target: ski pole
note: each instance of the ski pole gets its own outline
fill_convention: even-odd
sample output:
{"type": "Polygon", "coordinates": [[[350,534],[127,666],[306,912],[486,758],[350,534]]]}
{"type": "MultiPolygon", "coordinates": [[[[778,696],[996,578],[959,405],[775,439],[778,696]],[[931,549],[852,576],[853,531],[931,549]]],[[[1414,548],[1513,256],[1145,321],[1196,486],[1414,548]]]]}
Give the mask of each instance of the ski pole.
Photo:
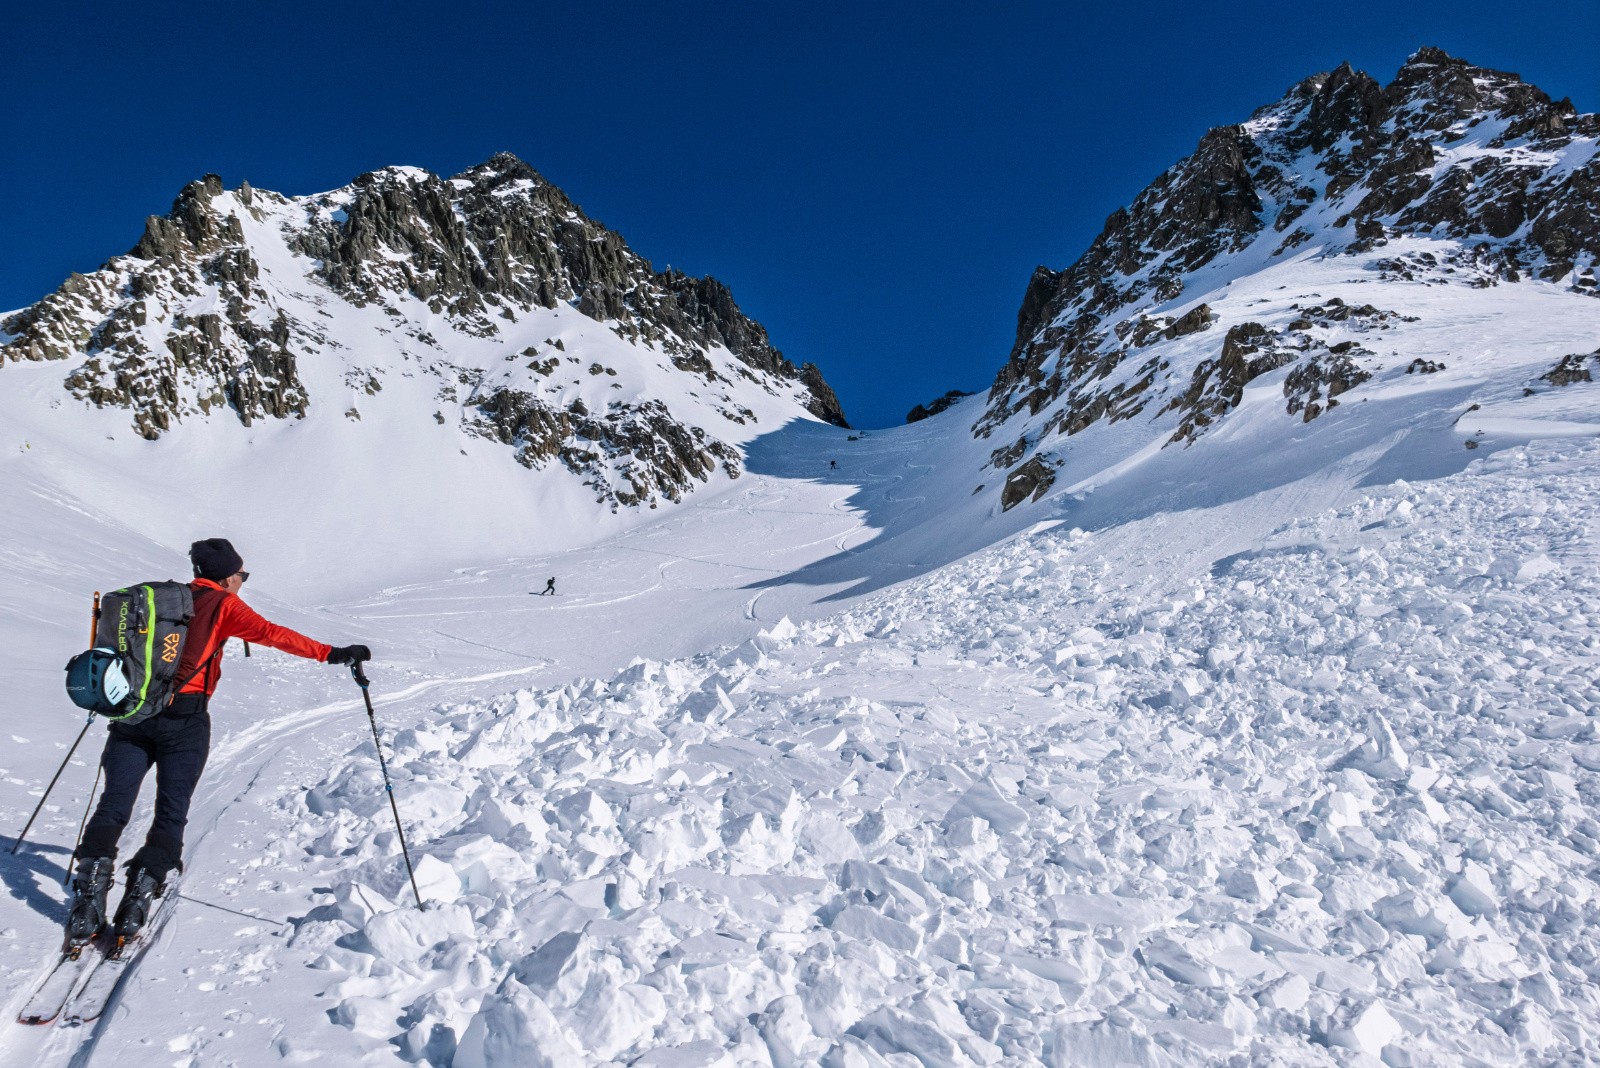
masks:
{"type": "Polygon", "coordinates": [[[365,675],[359,660],[351,664],[352,676],[361,689],[371,727],[385,785],[395,822],[408,874],[419,909],[426,909],[417,887],[391,782],[388,773],[375,720],[375,714],[369,691],[370,680],[365,675]]]}
{"type": "Polygon", "coordinates": [[[97,765],[96,776],[86,805],[72,853],[66,866],[66,872],[63,879],[63,886],[67,885],[71,877],[73,868],[80,849],[82,840],[88,819],[92,810],[95,796],[103,769],[103,765],[97,765]]]}
{"type": "Polygon", "coordinates": [[[94,715],[91,711],[79,735],[70,748],[68,753],[47,787],[40,801],[17,838],[11,850],[11,854],[16,854],[38,814],[75,752],[94,720],[94,715]]]}
{"type": "MultiPolygon", "coordinates": [[[[70,748],[68,753],[47,787],[41,799],[14,843],[10,853],[16,854],[38,814],[82,740],[95,719],[92,711],[88,716],[82,730],[70,748]]],[[[101,595],[99,591],[94,592],[91,619],[91,629],[90,646],[93,647],[97,635],[101,595]]],[[[99,781],[97,771],[96,786],[99,781]]]]}

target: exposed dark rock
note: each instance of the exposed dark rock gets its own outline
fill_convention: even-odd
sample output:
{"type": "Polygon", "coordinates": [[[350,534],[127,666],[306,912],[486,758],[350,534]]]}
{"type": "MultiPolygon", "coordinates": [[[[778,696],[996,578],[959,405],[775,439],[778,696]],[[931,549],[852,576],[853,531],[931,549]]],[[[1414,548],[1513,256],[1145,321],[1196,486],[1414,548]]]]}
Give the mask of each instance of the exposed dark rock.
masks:
{"type": "Polygon", "coordinates": [[[200,180],[189,183],[180,193],[167,217],[152,216],[147,219],[145,233],[129,254],[142,259],[157,261],[201,256],[216,252],[226,244],[237,245],[243,241],[242,229],[236,218],[220,216],[211,209],[211,200],[224,192],[221,180],[217,175],[209,174],[200,180]]]}
{"type": "Polygon", "coordinates": [[[839,401],[832,388],[823,380],[820,369],[810,362],[801,365],[799,378],[809,389],[811,397],[807,407],[810,412],[827,422],[842,428],[849,428],[848,423],[839,401]]]}
{"type": "Polygon", "coordinates": [[[1011,466],[1019,461],[1026,452],[1028,447],[1028,438],[1024,436],[1019,438],[1009,446],[1005,446],[992,451],[990,458],[990,465],[998,469],[1003,469],[1011,466]]]}
{"type": "Polygon", "coordinates": [[[1207,304],[1202,303],[1173,322],[1164,332],[1163,336],[1168,339],[1186,336],[1209,328],[1218,317],[1207,304]]]}
{"type": "MultiPolygon", "coordinates": [[[[338,317],[323,307],[343,301],[383,312],[417,369],[386,373],[437,375],[440,403],[468,403],[468,421],[479,431],[516,445],[521,462],[533,466],[558,457],[615,504],[639,504],[672,498],[720,466],[736,477],[739,453],[702,430],[681,425],[660,403],[612,404],[592,415],[579,400],[557,410],[534,396],[509,390],[479,393],[480,371],[449,365],[439,327],[420,328],[399,309],[414,297],[455,331],[490,339],[521,312],[567,305],[603,322],[625,339],[658,350],[680,370],[716,387],[710,402],[735,425],[756,419],[730,386],[789,393],[822,419],[847,426],[837,397],[813,363],[797,367],[772,346],[764,329],[741,312],[727,287],[717,280],[657,271],[526,164],[504,153],[449,180],[416,169],[394,168],[363,175],[345,190],[296,202],[243,185],[229,193],[214,174],[183,187],[168,215],[150,218],[136,247],[91,275],[73,275],[55,293],[0,323],[0,360],[75,360],[66,388],[90,404],[128,408],[137,432],[154,439],[181,420],[227,408],[244,424],[306,415],[312,400],[300,378],[299,356],[342,347],[318,325],[293,318],[262,285],[262,269],[246,239],[246,222],[272,217],[294,251],[315,261],[314,272],[334,293],[309,297],[314,316],[338,317]]],[[[565,343],[547,338],[543,350],[530,347],[505,358],[549,379],[564,365],[565,343]]],[[[377,393],[383,372],[356,369],[346,376],[347,387],[377,393]]],[[[616,378],[617,370],[595,362],[589,374],[616,378]]],[[[339,396],[340,410],[357,420],[360,412],[339,396]]]]}
{"type": "Polygon", "coordinates": [[[1004,512],[1027,500],[1037,501],[1048,491],[1055,479],[1055,468],[1041,457],[1035,456],[1009,474],[1002,490],[1001,503],[1004,512]]]}
{"type": "Polygon", "coordinates": [[[1168,403],[1167,409],[1185,413],[1182,421],[1171,441],[1192,441],[1200,430],[1241,402],[1245,385],[1254,379],[1291,361],[1296,354],[1279,346],[1277,338],[1265,327],[1253,321],[1232,326],[1225,336],[1219,356],[1214,360],[1204,360],[1196,367],[1187,390],[1168,403]]]}
{"type": "Polygon", "coordinates": [[[1570,354],[1564,357],[1552,370],[1541,376],[1541,380],[1548,382],[1554,386],[1562,387],[1581,382],[1593,382],[1590,366],[1600,368],[1600,348],[1593,353],[1587,354],[1570,354]]]}
{"type": "Polygon", "coordinates": [[[751,368],[806,385],[813,393],[810,410],[828,421],[847,426],[836,397],[814,367],[809,377],[772,346],[765,329],[741,312],[727,287],[713,277],[693,278],[671,270],[658,272],[523,161],[505,152],[448,180],[421,171],[389,169],[362,176],[354,184],[355,195],[341,222],[330,215],[315,215],[297,241],[297,249],[320,260],[326,281],[357,304],[381,302],[389,292],[407,292],[454,320],[458,328],[493,334],[498,329],[487,314],[488,301],[502,301],[524,308],[570,303],[595,320],[614,322],[620,337],[658,345],[702,374],[709,370],[708,349],[719,344],[751,368]]]}
{"type": "Polygon", "coordinates": [[[1446,365],[1441,362],[1436,362],[1419,357],[1413,360],[1407,367],[1406,374],[1431,374],[1446,370],[1446,365]]]}
{"type": "Polygon", "coordinates": [[[1287,410],[1290,414],[1301,412],[1303,421],[1308,423],[1337,404],[1335,398],[1371,378],[1370,373],[1358,367],[1353,361],[1351,351],[1335,355],[1331,353],[1308,360],[1296,367],[1285,379],[1283,390],[1288,401],[1287,410]]]}
{"type": "MultiPolygon", "coordinates": [[[[258,286],[259,268],[246,247],[238,217],[217,213],[211,202],[223,193],[219,178],[209,176],[184,188],[168,217],[152,219],[135,250],[91,276],[74,276],[49,297],[12,318],[1,328],[19,335],[0,351],[14,359],[66,359],[81,355],[87,358],[67,375],[65,385],[71,393],[95,405],[129,408],[135,429],[146,438],[156,438],[182,416],[227,406],[246,425],[262,417],[287,418],[303,415],[309,401],[298,376],[290,322],[258,286]],[[150,349],[143,328],[156,317],[164,322],[163,351],[150,349]],[[191,312],[184,307],[208,285],[216,289],[211,311],[191,312]]],[[[251,202],[266,195],[251,192],[251,202]]]]}
{"type": "MultiPolygon", "coordinates": [[[[1162,174],[1127,207],[1113,212],[1082,258],[1064,270],[1036,269],[1021,303],[1016,342],[989,391],[989,406],[973,430],[984,438],[1014,417],[1044,415],[1046,432],[1075,432],[1101,419],[1124,418],[1144,404],[1143,391],[1170,388],[1159,379],[1141,390],[1147,370],[1129,375],[1118,366],[1132,352],[1187,331],[1158,312],[1182,297],[1190,272],[1270,234],[1267,251],[1287,251],[1317,237],[1325,254],[1368,251],[1397,237],[1419,234],[1456,239],[1455,252],[1410,254],[1377,263],[1381,276],[1416,281],[1447,277],[1479,287],[1517,281],[1527,275],[1570,280],[1575,291],[1600,293],[1587,259],[1600,255],[1600,156],[1576,166],[1551,167],[1565,147],[1600,135],[1600,116],[1576,113],[1568,101],[1555,102],[1514,75],[1478,67],[1427,47],[1410,58],[1387,87],[1346,65],[1302,81],[1243,125],[1212,129],[1191,155],[1162,174]],[[1312,208],[1336,224],[1312,233],[1312,208]],[[1459,146],[1476,135],[1486,151],[1462,153],[1459,146]],[[1503,130],[1494,138],[1474,130],[1503,130]]],[[[1187,413],[1175,440],[1185,440],[1236,402],[1243,383],[1266,367],[1308,358],[1317,364],[1298,379],[1306,388],[1290,397],[1298,412],[1325,411],[1338,392],[1365,373],[1318,356],[1316,336],[1247,354],[1236,347],[1201,366],[1159,410],[1187,413]]],[[[1296,320],[1292,329],[1311,333],[1322,322],[1375,324],[1371,306],[1343,309],[1331,301],[1296,320]]]]}
{"type": "Polygon", "coordinates": [[[1026,288],[1018,316],[1017,338],[1013,350],[1013,356],[1024,347],[1045,325],[1046,309],[1059,284],[1061,273],[1040,265],[1035,270],[1026,288]]]}
{"type": "Polygon", "coordinates": [[[907,415],[906,420],[908,424],[923,420],[943,412],[960,400],[973,394],[966,391],[952,389],[926,405],[918,404],[907,415]]]}
{"type": "Polygon", "coordinates": [[[730,478],[741,474],[738,451],[695,428],[680,424],[660,401],[614,407],[602,417],[595,417],[579,401],[562,410],[533,395],[515,390],[497,390],[480,399],[470,426],[481,434],[515,448],[518,462],[536,470],[555,458],[585,479],[600,501],[625,506],[653,503],[658,497],[677,502],[694,483],[707,481],[719,463],[730,478]]]}

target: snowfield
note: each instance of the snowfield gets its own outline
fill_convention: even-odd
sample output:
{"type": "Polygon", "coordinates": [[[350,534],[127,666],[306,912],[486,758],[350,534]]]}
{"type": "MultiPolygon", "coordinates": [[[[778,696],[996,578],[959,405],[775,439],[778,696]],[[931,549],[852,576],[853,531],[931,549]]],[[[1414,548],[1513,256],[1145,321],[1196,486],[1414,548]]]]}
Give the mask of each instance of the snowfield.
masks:
{"type": "MultiPolygon", "coordinates": [[[[281,947],[282,960],[327,970],[329,1014],[374,1051],[471,1067],[518,1063],[1165,1064],[1230,1058],[1282,1063],[1495,1063],[1579,1059],[1596,1054],[1596,797],[1600,447],[1515,449],[1450,480],[1375,493],[1349,506],[1293,523],[1170,596],[1150,597],[1080,531],[1038,533],[822,622],[779,626],[721,655],[636,664],[610,679],[446,707],[394,739],[431,912],[408,911],[371,755],[360,750],[286,809],[314,812],[288,829],[285,851],[332,888],[281,947]]],[[[280,1038],[281,1053],[315,1053],[318,1038],[280,1038]]]]}
{"type": "MultiPolygon", "coordinates": [[[[197,537],[231,537],[254,575],[243,596],[267,617],[331,644],[368,643],[377,722],[425,910],[413,900],[362,699],[347,672],[268,651],[229,650],[172,920],[92,1027],[0,1027],[0,1066],[263,1068],[283,1064],[521,1068],[525,1066],[1392,1065],[1600,1064],[1600,387],[1600,313],[1589,250],[1559,279],[1502,272],[1454,236],[1394,231],[1363,252],[1322,215],[1321,232],[1290,242],[1275,231],[1117,306],[1093,343],[1123,355],[1044,388],[1073,348],[1017,370],[1011,402],[975,396],[915,425],[856,433],[805,416],[803,382],[749,373],[717,345],[696,379],[658,348],[558,301],[474,336],[413,297],[332,318],[304,354],[305,417],[252,419],[194,401],[157,441],[133,437],[129,410],[72,399],[61,361],[0,366],[0,671],[9,709],[0,749],[0,831],[20,829],[85,720],[63,697],[61,665],[84,646],[91,592],[189,572],[183,551],[197,537]],[[531,470],[482,426],[483,390],[537,392],[565,412],[660,402],[727,447],[723,465],[638,508],[621,506],[623,467],[531,470]]],[[[94,779],[104,728],[93,723],[20,852],[0,851],[0,998],[14,1016],[53,962],[67,910],[62,880],[94,779]]],[[[325,296],[262,208],[260,276],[309,310],[325,296]]]]}
{"type": "MultiPolygon", "coordinates": [[[[1567,439],[1502,450],[1445,479],[1381,487],[1276,526],[1245,552],[1180,554],[1238,521],[1242,504],[1164,514],[1093,534],[1052,522],[911,583],[698,656],[637,660],[616,674],[506,693],[516,678],[429,680],[386,693],[379,715],[427,911],[414,909],[366,725],[349,688],[335,704],[238,728],[216,749],[193,871],[173,923],[99,1035],[12,1031],[6,1055],[130,1064],[422,1063],[468,1067],[542,1064],[1191,1064],[1499,1064],[1585,1060],[1596,1055],[1597,775],[1595,670],[1600,664],[1600,443],[1567,439]],[[438,685],[505,695],[436,699],[438,685]]],[[[330,670],[278,657],[280,686],[330,670]]],[[[42,945],[49,925],[14,902],[8,914],[42,945]]]]}

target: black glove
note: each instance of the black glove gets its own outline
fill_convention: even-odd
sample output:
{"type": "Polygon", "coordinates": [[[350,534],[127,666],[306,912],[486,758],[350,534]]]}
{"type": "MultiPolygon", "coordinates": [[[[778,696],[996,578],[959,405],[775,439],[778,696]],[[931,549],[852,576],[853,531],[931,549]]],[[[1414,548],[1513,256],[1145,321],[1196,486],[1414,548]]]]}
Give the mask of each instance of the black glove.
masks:
{"type": "Polygon", "coordinates": [[[331,649],[326,659],[327,664],[344,665],[354,664],[372,660],[371,650],[365,645],[352,645],[345,647],[340,647],[331,649]]]}

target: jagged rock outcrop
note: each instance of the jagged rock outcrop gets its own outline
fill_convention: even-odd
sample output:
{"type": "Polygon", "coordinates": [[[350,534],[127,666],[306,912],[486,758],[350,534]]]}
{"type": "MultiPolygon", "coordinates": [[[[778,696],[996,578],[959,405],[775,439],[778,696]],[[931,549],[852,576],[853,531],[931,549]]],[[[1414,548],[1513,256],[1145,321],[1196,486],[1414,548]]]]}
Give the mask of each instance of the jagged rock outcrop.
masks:
{"type": "Polygon", "coordinates": [[[354,304],[382,303],[390,294],[405,292],[471,330],[487,336],[497,331],[492,312],[500,305],[553,308],[564,301],[596,320],[617,322],[621,336],[662,346],[686,369],[701,368],[707,348],[719,344],[751,368],[782,379],[802,381],[812,392],[812,414],[841,426],[848,426],[836,397],[816,369],[797,368],[772,346],[764,328],[741,312],[727,287],[713,277],[693,278],[671,270],[657,272],[619,236],[589,218],[563,192],[514,155],[504,152],[450,180],[410,168],[393,168],[364,175],[354,183],[346,207],[312,214],[293,246],[321,262],[320,275],[354,304]]]}
{"type": "Polygon", "coordinates": [[[807,388],[809,395],[807,410],[821,419],[834,425],[847,428],[849,426],[841,405],[833,389],[823,378],[821,371],[815,364],[808,362],[801,365],[799,379],[807,388]]]}
{"type": "Polygon", "coordinates": [[[1553,368],[1540,378],[1554,386],[1563,387],[1581,382],[1586,383],[1594,381],[1592,370],[1600,370],[1600,350],[1587,354],[1568,354],[1553,368]]]}
{"type": "Polygon", "coordinates": [[[1006,511],[1027,500],[1038,500],[1051,488],[1055,478],[1055,470],[1044,458],[1036,456],[1018,467],[1007,476],[1001,495],[1002,511],[1006,511]]]}
{"type": "MultiPolygon", "coordinates": [[[[346,386],[372,396],[390,374],[434,376],[440,404],[462,404],[462,428],[515,445],[522,463],[535,467],[556,456],[596,487],[601,499],[626,505],[679,496],[718,467],[736,477],[739,454],[695,417],[650,400],[606,401],[581,414],[552,394],[533,398],[511,382],[490,382],[481,355],[464,364],[450,352],[498,343],[543,309],[577,310],[688,380],[679,399],[741,428],[757,420],[748,397],[786,397],[824,421],[848,426],[837,397],[815,365],[789,362],[719,280],[655,270],[617,235],[586,216],[564,193],[515,156],[503,154],[448,180],[416,168],[386,168],[325,195],[292,199],[244,186],[228,191],[214,174],[185,186],[167,216],[151,217],[134,249],[90,275],[73,275],[54,294],[0,322],[0,361],[67,360],[66,389],[94,406],[126,408],[139,434],[155,439],[179,421],[227,410],[242,423],[302,417],[318,402],[303,380],[306,358],[338,358],[346,386]],[[360,355],[376,345],[404,366],[383,369],[360,355]]],[[[518,345],[506,358],[571,391],[580,387],[556,372],[569,361],[559,338],[541,346],[518,345]]],[[[361,412],[341,397],[327,399],[355,420],[361,412]]],[[[618,372],[599,361],[586,361],[611,379],[618,372]]],[[[445,423],[442,410],[421,415],[445,423]]]]}
{"type": "Polygon", "coordinates": [[[972,395],[971,392],[953,389],[925,405],[921,404],[916,405],[906,416],[906,423],[914,423],[942,413],[960,400],[972,395]]]}
{"type": "Polygon", "coordinates": [[[1346,65],[1303,81],[1244,123],[1208,131],[1193,152],[1111,216],[1086,252],[1066,270],[1036,269],[1022,299],[1015,344],[989,391],[989,406],[972,429],[983,438],[1004,427],[1013,443],[994,450],[992,465],[1011,469],[1102,420],[1177,418],[1170,442],[1188,444],[1241,401],[1246,385],[1263,375],[1289,366],[1283,385],[1286,413],[1313,420],[1369,376],[1362,361],[1372,353],[1348,335],[1381,328],[1391,313],[1335,301],[1309,308],[1288,330],[1236,319],[1210,334],[1217,313],[1202,303],[1185,307],[1181,299],[1202,267],[1218,274],[1233,256],[1251,264],[1292,256],[1313,242],[1318,256],[1370,255],[1377,278],[1491,286],[1532,277],[1583,293],[1600,291],[1593,274],[1600,253],[1600,116],[1584,114],[1510,74],[1471,65],[1432,47],[1413,54],[1388,86],[1346,65]],[[1400,247],[1408,235],[1429,237],[1429,248],[1400,247]]]}
{"type": "MultiPolygon", "coordinates": [[[[64,379],[69,393],[94,405],[129,408],[135,430],[153,440],[184,415],[229,407],[245,426],[260,418],[286,418],[304,414],[309,400],[298,373],[288,320],[259,282],[259,267],[245,241],[241,217],[215,212],[210,201],[224,193],[218,176],[209,175],[184,187],[167,217],[152,217],[134,250],[92,275],[74,275],[53,294],[0,323],[0,333],[13,335],[0,349],[0,360],[82,360],[64,379]]],[[[246,215],[258,204],[286,202],[243,185],[233,196],[246,215]]]]}
{"type": "Polygon", "coordinates": [[[583,477],[600,498],[625,507],[650,502],[659,496],[675,502],[697,482],[705,482],[720,463],[728,477],[738,478],[742,468],[738,451],[706,434],[701,428],[682,425],[660,401],[621,406],[597,417],[579,401],[559,410],[537,396],[514,390],[495,390],[479,402],[473,426],[485,436],[514,447],[519,464],[536,469],[557,458],[571,471],[583,477]]]}

